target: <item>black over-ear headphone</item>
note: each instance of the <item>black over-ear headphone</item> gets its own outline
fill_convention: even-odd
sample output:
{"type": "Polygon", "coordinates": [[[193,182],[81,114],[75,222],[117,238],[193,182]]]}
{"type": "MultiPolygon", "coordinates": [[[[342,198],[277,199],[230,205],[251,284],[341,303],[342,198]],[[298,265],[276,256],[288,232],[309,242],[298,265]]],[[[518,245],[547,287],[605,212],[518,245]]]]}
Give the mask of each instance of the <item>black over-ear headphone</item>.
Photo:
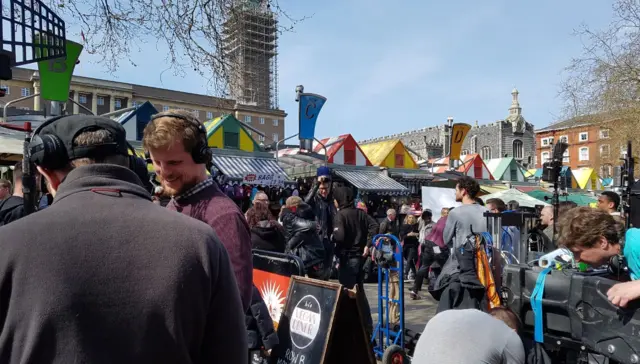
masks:
{"type": "MultiPolygon", "coordinates": [[[[212,154],[208,147],[207,136],[207,132],[205,126],[196,119],[196,118],[174,113],[161,113],[155,115],[151,118],[150,123],[154,123],[155,120],[164,117],[171,117],[186,121],[192,125],[197,131],[200,136],[196,145],[190,153],[195,164],[207,164],[211,162],[212,154]]],[[[150,161],[150,155],[148,151],[145,151],[145,158],[150,161]]]]}
{"type": "MultiPolygon", "coordinates": [[[[63,168],[71,161],[67,150],[61,139],[57,136],[53,134],[39,135],[40,131],[46,126],[51,124],[68,116],[69,115],[57,116],[43,122],[33,133],[28,146],[29,156],[30,162],[47,169],[54,170],[63,168]]],[[[140,179],[147,190],[152,192],[153,188],[149,180],[150,176],[147,169],[147,162],[143,159],[137,156],[133,147],[127,141],[127,146],[132,154],[128,155],[128,161],[129,167],[140,179]]],[[[75,147],[73,150],[84,151],[90,150],[107,154],[123,154],[118,149],[118,145],[115,143],[106,143],[99,145],[83,147],[75,147]]]]}

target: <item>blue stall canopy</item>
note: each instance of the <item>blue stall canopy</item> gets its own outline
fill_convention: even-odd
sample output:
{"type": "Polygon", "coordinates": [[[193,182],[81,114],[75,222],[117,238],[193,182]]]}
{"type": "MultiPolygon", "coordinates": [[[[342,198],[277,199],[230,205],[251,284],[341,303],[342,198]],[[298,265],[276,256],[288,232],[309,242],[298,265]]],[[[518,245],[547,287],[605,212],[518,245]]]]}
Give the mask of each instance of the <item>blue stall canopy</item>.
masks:
{"type": "Polygon", "coordinates": [[[151,119],[153,115],[158,113],[158,111],[148,100],[142,104],[134,107],[124,109],[119,113],[116,112],[107,114],[110,118],[119,122],[126,130],[128,140],[137,141],[141,141],[142,139],[144,128],[151,119]]]}

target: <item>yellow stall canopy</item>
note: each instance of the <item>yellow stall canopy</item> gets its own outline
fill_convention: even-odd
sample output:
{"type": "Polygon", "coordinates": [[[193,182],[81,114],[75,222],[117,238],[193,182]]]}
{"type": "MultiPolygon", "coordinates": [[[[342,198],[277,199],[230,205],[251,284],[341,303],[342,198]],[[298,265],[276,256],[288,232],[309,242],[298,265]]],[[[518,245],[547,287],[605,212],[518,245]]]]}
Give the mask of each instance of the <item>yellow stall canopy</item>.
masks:
{"type": "Polygon", "coordinates": [[[393,139],[384,141],[365,144],[360,144],[360,147],[364,153],[374,166],[393,168],[417,169],[418,167],[416,162],[399,139],[393,139]]]}
{"type": "Polygon", "coordinates": [[[584,167],[586,168],[572,169],[573,175],[577,184],[580,189],[594,190],[598,190],[602,189],[601,182],[593,168],[584,167]]]}
{"type": "Polygon", "coordinates": [[[262,151],[260,145],[253,139],[250,131],[232,115],[224,115],[215,119],[205,122],[205,126],[207,133],[208,146],[211,148],[228,149],[234,149],[249,152],[262,151]]]}

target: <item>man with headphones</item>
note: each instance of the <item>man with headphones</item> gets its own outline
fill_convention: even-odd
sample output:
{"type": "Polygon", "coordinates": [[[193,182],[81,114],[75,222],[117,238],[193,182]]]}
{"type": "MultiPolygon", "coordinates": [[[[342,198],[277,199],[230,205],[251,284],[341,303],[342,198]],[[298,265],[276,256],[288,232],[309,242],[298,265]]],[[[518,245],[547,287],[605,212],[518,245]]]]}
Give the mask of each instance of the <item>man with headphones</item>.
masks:
{"type": "Polygon", "coordinates": [[[239,294],[226,251],[208,225],[167,210],[153,203],[139,176],[132,170],[142,166],[128,152],[125,130],[119,123],[104,117],[85,115],[52,118],[35,131],[29,146],[30,158],[46,181],[54,200],[51,206],[0,228],[2,252],[0,258],[0,357],[7,363],[81,362],[140,363],[246,363],[247,339],[239,294]]]}
{"type": "Polygon", "coordinates": [[[212,163],[212,155],[208,146],[205,126],[190,112],[185,110],[171,110],[154,115],[144,130],[143,146],[153,164],[155,171],[160,178],[165,195],[172,196],[168,208],[202,221],[211,226],[227,250],[234,270],[244,309],[249,309],[252,293],[252,277],[253,271],[251,237],[250,230],[245,218],[238,206],[219,189],[214,179],[207,175],[207,166],[212,163]]]}

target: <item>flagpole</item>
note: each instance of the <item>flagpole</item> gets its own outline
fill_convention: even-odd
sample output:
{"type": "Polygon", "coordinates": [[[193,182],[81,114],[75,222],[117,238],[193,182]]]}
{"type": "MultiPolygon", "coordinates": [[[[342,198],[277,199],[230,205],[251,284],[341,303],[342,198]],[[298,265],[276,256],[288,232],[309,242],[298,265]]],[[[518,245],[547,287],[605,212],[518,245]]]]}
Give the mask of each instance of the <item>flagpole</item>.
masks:
{"type": "Polygon", "coordinates": [[[451,154],[452,149],[453,123],[453,117],[449,117],[447,118],[449,130],[448,141],[448,146],[449,166],[449,170],[453,170],[453,160],[451,154]]]}

